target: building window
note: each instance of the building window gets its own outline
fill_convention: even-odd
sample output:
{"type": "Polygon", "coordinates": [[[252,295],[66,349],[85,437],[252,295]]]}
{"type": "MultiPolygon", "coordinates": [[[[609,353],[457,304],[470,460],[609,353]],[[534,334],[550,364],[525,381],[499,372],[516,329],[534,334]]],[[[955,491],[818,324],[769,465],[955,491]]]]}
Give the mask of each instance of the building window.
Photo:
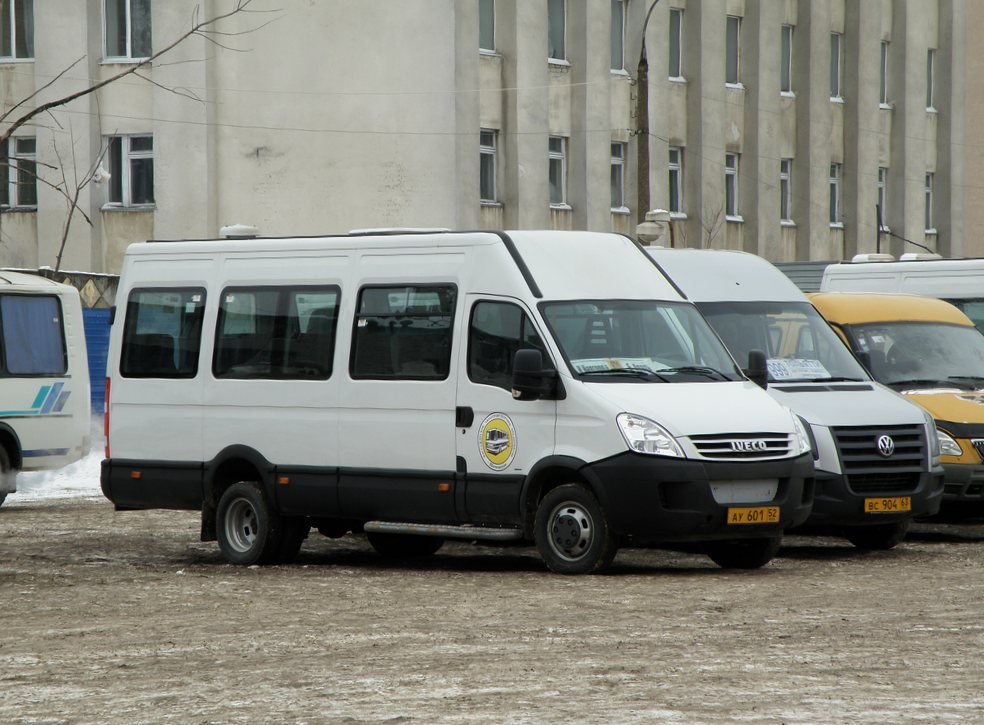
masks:
{"type": "Polygon", "coordinates": [[[739,213],[738,192],[739,154],[735,153],[727,153],[725,165],[725,211],[726,217],[738,217],[739,213]]]}
{"type": "Polygon", "coordinates": [[[927,52],[927,73],[926,96],[926,106],[927,110],[935,110],[934,94],[935,66],[936,49],[929,49],[927,52]]]}
{"type": "Polygon", "coordinates": [[[740,32],[741,18],[736,16],[727,16],[726,39],[726,83],[732,85],[736,85],[740,84],[740,32]]]}
{"type": "Polygon", "coordinates": [[[669,147],[668,170],[668,211],[677,214],[683,213],[683,203],[682,199],[683,189],[683,150],[678,147],[669,147]]]}
{"type": "Polygon", "coordinates": [[[3,175],[3,183],[0,183],[0,208],[37,208],[37,182],[36,141],[34,137],[12,137],[0,144],[0,171],[3,175]]]}
{"type": "Polygon", "coordinates": [[[780,159],[780,216],[782,221],[787,222],[792,221],[792,166],[793,160],[789,158],[780,159]]]}
{"type": "Polygon", "coordinates": [[[105,58],[132,60],[146,58],[152,55],[151,11],[151,0],[105,0],[105,58]]]}
{"type": "Polygon", "coordinates": [[[364,287],[359,294],[350,360],[350,375],[358,379],[395,379],[442,380],[448,377],[450,369],[453,321],[457,289],[453,286],[401,286],[364,287]]]}
{"type": "Polygon", "coordinates": [[[837,225],[841,223],[841,185],[842,165],[837,163],[830,164],[829,177],[829,223],[832,225],[837,225]]]}
{"type": "Polygon", "coordinates": [[[563,137],[551,136],[549,140],[549,199],[551,205],[566,205],[567,201],[566,193],[567,161],[566,157],[567,139],[563,137]]]}
{"type": "Polygon", "coordinates": [[[880,105],[887,105],[889,101],[888,90],[888,68],[889,46],[888,41],[881,41],[881,48],[880,73],[880,105]]]}
{"type": "Polygon", "coordinates": [[[154,180],[153,137],[145,134],[144,136],[114,136],[107,140],[107,158],[110,168],[109,203],[124,206],[154,204],[154,180]]]}
{"type": "Polygon", "coordinates": [[[887,210],[886,206],[887,198],[887,183],[888,171],[887,167],[879,167],[877,181],[877,203],[879,211],[880,224],[883,229],[887,229],[886,216],[887,218],[887,210]]]}
{"type": "Polygon", "coordinates": [[[479,49],[494,52],[495,48],[495,0],[479,0],[479,49]]]}
{"type": "Polygon", "coordinates": [[[676,8],[671,8],[669,12],[669,78],[682,78],[682,20],[683,10],[676,8]]]}
{"type": "Polygon", "coordinates": [[[781,47],[780,70],[780,91],[783,93],[792,93],[792,51],[793,29],[793,25],[782,25],[781,30],[781,47]]]}
{"type": "Polygon", "coordinates": [[[927,233],[934,233],[936,232],[933,214],[934,173],[926,173],[925,178],[925,229],[927,233]]]}
{"type": "Polygon", "coordinates": [[[566,0],[548,0],[548,58],[555,60],[566,60],[566,0]]]}
{"type": "Polygon", "coordinates": [[[842,35],[839,33],[831,33],[830,40],[830,97],[833,99],[842,99],[842,35]]]}
{"type": "Polygon", "coordinates": [[[614,210],[625,210],[625,205],[624,187],[625,171],[626,144],[622,143],[611,143],[611,208],[614,210]]]}
{"type": "Polygon", "coordinates": [[[29,59],[34,57],[34,23],[33,0],[8,0],[0,3],[0,59],[29,59]]]}
{"type": "Polygon", "coordinates": [[[483,129],[480,133],[480,201],[485,202],[497,202],[496,171],[497,131],[483,129]]]}
{"type": "Polygon", "coordinates": [[[611,69],[619,71],[624,70],[624,46],[625,12],[625,0],[611,0],[611,69]]]}

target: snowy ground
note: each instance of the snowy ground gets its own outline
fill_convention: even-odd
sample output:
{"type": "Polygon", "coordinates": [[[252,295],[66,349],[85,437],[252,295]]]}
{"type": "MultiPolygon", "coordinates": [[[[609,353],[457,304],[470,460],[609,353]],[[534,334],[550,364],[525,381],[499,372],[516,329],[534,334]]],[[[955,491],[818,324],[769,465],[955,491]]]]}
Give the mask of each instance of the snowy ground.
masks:
{"type": "Polygon", "coordinates": [[[19,473],[17,479],[17,492],[7,496],[5,506],[21,502],[34,502],[44,500],[64,498],[102,498],[100,486],[100,467],[104,452],[104,440],[100,429],[98,434],[94,431],[89,455],[82,460],[59,469],[48,471],[19,473]]]}

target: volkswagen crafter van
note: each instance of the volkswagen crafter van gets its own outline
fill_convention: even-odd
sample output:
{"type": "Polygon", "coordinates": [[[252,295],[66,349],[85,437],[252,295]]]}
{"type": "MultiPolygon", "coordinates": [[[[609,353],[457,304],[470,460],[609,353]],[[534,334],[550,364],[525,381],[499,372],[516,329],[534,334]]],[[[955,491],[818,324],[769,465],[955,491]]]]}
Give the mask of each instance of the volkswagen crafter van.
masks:
{"type": "Polygon", "coordinates": [[[926,409],[935,419],[939,431],[944,478],[943,512],[949,515],[978,514],[984,511],[984,337],[964,313],[945,301],[916,295],[871,293],[833,293],[809,294],[814,305],[855,352],[866,361],[874,378],[926,409]]]}
{"type": "Polygon", "coordinates": [[[790,279],[766,259],[740,251],[652,248],[646,249],[664,273],[695,303],[738,361],[747,360],[752,349],[767,353],[768,392],[807,421],[814,441],[816,484],[813,512],[803,528],[844,536],[860,548],[889,549],[901,541],[914,517],[937,513],[943,493],[937,433],[933,420],[924,410],[874,381],[790,279]]]}
{"type": "Polygon", "coordinates": [[[17,489],[16,472],[56,469],[78,460],[88,453],[90,445],[90,384],[80,297],[76,288],[31,274],[0,270],[0,504],[17,489]]]}
{"type": "Polygon", "coordinates": [[[125,255],[108,355],[107,448],[101,476],[103,492],[119,508],[168,508],[202,510],[202,540],[216,540],[228,560],[245,564],[289,561],[312,527],[329,536],[365,531],[372,546],[385,555],[433,554],[445,538],[534,543],[550,570],[568,573],[596,572],[611,563],[618,546],[680,544],[702,548],[722,567],[759,567],[775,555],[783,529],[803,523],[812,503],[813,463],[807,434],[798,418],[746,378],[693,305],[683,299],[633,240],[613,234],[527,231],[503,233],[363,233],[341,237],[160,242],[131,245],[125,255]]]}

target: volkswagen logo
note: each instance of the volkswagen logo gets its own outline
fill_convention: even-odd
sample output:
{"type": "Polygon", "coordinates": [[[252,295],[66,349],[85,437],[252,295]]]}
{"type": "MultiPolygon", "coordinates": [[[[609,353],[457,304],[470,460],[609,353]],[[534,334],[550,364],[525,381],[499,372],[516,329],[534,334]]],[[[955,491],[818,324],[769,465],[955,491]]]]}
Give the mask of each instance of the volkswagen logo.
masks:
{"type": "Polygon", "coordinates": [[[888,435],[882,435],[877,438],[877,445],[879,453],[884,457],[889,457],[894,453],[895,447],[895,443],[892,437],[888,435]]]}

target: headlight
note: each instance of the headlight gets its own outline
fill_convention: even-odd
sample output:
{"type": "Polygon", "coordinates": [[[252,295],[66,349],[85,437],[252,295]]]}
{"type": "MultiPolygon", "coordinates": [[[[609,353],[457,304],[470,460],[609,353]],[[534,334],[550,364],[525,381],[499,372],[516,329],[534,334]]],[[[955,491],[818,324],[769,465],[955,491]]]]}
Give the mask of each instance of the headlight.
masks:
{"type": "Polygon", "coordinates": [[[622,413],[617,416],[617,424],[630,450],[645,454],[678,457],[685,457],[683,450],[666,429],[648,418],[627,413],[622,413]]]}
{"type": "Polygon", "coordinates": [[[811,437],[807,431],[804,422],[794,413],[790,410],[790,414],[793,422],[794,432],[793,449],[796,455],[800,455],[808,452],[812,452],[811,437]]]}
{"type": "MultiPolygon", "coordinates": [[[[937,446],[936,457],[940,455],[957,456],[962,456],[962,449],[955,439],[948,434],[938,429],[936,431],[937,446]]],[[[931,446],[931,457],[933,453],[931,446]]]]}

